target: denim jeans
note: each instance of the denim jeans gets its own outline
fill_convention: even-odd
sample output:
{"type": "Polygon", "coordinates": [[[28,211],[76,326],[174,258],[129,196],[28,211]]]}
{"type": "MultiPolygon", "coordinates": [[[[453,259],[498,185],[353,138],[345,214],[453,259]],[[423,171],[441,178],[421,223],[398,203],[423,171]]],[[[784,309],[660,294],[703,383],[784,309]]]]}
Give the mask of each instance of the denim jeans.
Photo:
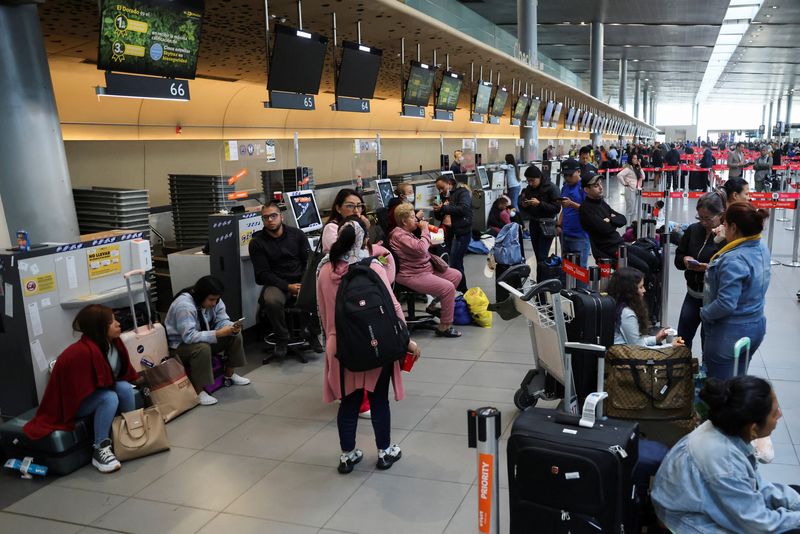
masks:
{"type": "Polygon", "coordinates": [[[462,235],[457,235],[453,237],[449,258],[449,266],[461,272],[462,278],[457,288],[457,291],[466,292],[467,288],[466,277],[464,269],[464,260],[471,238],[471,233],[467,233],[462,235]]]}
{"type": "Polygon", "coordinates": [[[519,195],[522,187],[518,185],[513,187],[508,187],[508,194],[510,201],[512,207],[517,211],[519,211],[518,200],[519,195]]]}
{"type": "Polygon", "coordinates": [[[722,379],[726,379],[745,373],[749,362],[745,362],[745,353],[740,356],[738,371],[734,371],[734,345],[742,337],[749,337],[751,341],[750,350],[750,357],[754,355],[764,338],[766,330],[766,318],[762,316],[759,320],[747,323],[727,323],[723,322],[703,323],[704,336],[703,341],[703,362],[706,367],[708,376],[722,379]]]}
{"type": "MultiPolygon", "coordinates": [[[[588,237],[570,237],[562,235],[561,239],[562,247],[562,256],[566,257],[567,253],[580,253],[580,266],[586,268],[588,267],[588,258],[591,250],[589,238],[588,237]]],[[[587,286],[584,282],[576,281],[577,287],[585,287],[587,286]]]]}
{"type": "Polygon", "coordinates": [[[125,381],[116,381],[113,389],[97,389],[82,401],[76,416],[85,417],[94,412],[94,432],[95,438],[94,443],[97,447],[106,439],[110,438],[112,421],[117,412],[123,413],[135,410],[135,404],[133,388],[131,384],[125,381]]]}
{"type": "Polygon", "coordinates": [[[534,219],[530,219],[529,230],[533,251],[538,263],[547,260],[549,251],[551,247],[554,237],[547,237],[543,235],[538,220],[534,219]]]}
{"type": "MultiPolygon", "coordinates": [[[[682,337],[687,347],[691,350],[693,340],[702,322],[700,315],[700,310],[703,304],[702,299],[696,298],[687,294],[684,299],[680,313],[679,321],[677,329],[678,336],[682,337]]],[[[701,350],[704,345],[704,330],[701,328],[701,350]]]]}
{"type": "MultiPolygon", "coordinates": [[[[391,432],[390,428],[391,418],[388,396],[389,383],[393,372],[393,364],[383,368],[382,372],[376,384],[374,392],[367,392],[371,414],[371,420],[375,436],[377,449],[385,449],[390,446],[391,432]]],[[[350,452],[355,448],[359,409],[363,401],[364,389],[357,389],[342,399],[338,410],[337,421],[341,451],[350,452]]]]}

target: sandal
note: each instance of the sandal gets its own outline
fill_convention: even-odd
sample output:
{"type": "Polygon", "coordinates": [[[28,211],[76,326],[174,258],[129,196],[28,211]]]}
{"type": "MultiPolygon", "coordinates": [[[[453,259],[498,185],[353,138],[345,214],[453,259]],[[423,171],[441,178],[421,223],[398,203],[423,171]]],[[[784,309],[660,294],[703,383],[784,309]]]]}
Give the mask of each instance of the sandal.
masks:
{"type": "Polygon", "coordinates": [[[441,337],[456,338],[461,336],[461,332],[457,331],[452,326],[444,330],[436,329],[435,332],[436,336],[441,337]]]}

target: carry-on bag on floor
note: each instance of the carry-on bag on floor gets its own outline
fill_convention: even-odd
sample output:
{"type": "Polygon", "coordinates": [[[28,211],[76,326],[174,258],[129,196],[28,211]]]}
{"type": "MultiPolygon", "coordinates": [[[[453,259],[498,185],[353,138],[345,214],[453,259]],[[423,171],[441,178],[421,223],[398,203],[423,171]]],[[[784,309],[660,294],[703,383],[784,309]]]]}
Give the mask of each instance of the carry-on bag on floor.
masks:
{"type": "MultiPolygon", "coordinates": [[[[567,339],[571,342],[594,344],[608,347],[613,345],[615,312],[616,304],[613,298],[606,294],[587,289],[578,288],[562,290],[561,295],[573,303],[574,318],[566,324],[567,339]]],[[[597,357],[592,354],[584,354],[579,350],[573,350],[572,367],[576,391],[579,399],[585,398],[588,394],[597,390],[597,357]]]]}
{"type": "Polygon", "coordinates": [[[553,410],[530,408],[516,418],[508,440],[507,451],[511,534],[570,534],[599,533],[617,534],[637,532],[636,492],[632,480],[633,469],[638,460],[638,426],[636,422],[608,419],[588,428],[578,425],[578,416],[567,415],[553,410]]]}
{"type": "Polygon", "coordinates": [[[168,357],[169,351],[165,327],[159,323],[153,323],[150,309],[149,292],[147,288],[145,270],[134,270],[124,274],[127,286],[132,318],[134,326],[134,330],[121,333],[120,338],[128,351],[131,364],[138,373],[143,369],[140,359],[145,358],[154,364],[160,363],[162,359],[168,357]],[[142,282],[142,290],[145,299],[148,324],[140,327],[136,318],[133,294],[130,278],[135,275],[140,275],[142,282]]]}
{"type": "Polygon", "coordinates": [[[203,387],[203,388],[208,394],[212,394],[226,385],[224,373],[224,366],[222,358],[218,355],[212,355],[212,373],[215,381],[203,387]]]}

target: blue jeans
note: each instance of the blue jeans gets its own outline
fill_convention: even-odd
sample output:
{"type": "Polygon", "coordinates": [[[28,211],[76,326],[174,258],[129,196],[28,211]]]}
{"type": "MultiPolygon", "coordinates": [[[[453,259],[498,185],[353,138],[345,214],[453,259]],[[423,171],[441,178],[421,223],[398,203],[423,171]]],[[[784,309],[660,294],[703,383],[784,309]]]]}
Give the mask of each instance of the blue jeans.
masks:
{"type": "Polygon", "coordinates": [[[529,232],[534,254],[538,263],[547,260],[549,251],[551,247],[554,237],[547,237],[543,235],[538,220],[531,218],[529,226],[529,232]]]}
{"type": "MultiPolygon", "coordinates": [[[[385,449],[390,446],[391,422],[390,407],[388,397],[388,388],[394,365],[384,367],[375,387],[375,392],[367,392],[371,416],[371,421],[375,436],[377,449],[385,449]]],[[[357,389],[342,399],[338,409],[337,422],[341,450],[346,453],[355,449],[359,410],[364,398],[364,389],[357,389]]]]}
{"type": "MultiPolygon", "coordinates": [[[[687,347],[691,350],[693,340],[702,322],[700,315],[700,310],[703,304],[702,299],[695,298],[687,294],[684,299],[680,313],[679,321],[677,329],[678,336],[682,337],[687,347]]],[[[705,331],[701,328],[701,350],[704,346],[704,339],[705,331]]]]}
{"type": "Polygon", "coordinates": [[[510,201],[511,205],[515,210],[519,211],[518,200],[519,195],[522,187],[518,185],[513,187],[508,187],[508,194],[510,201]]]}
{"type": "Polygon", "coordinates": [[[721,322],[711,323],[703,323],[704,336],[703,341],[703,362],[706,367],[708,376],[723,379],[728,379],[745,373],[749,362],[745,362],[745,353],[740,356],[738,370],[734,371],[734,345],[742,337],[749,337],[751,341],[750,352],[752,358],[764,338],[766,330],[766,318],[762,316],[759,320],[747,323],[738,323],[734,324],[721,322]]]}
{"type": "Polygon", "coordinates": [[[85,417],[94,412],[94,424],[95,446],[99,446],[103,440],[110,438],[112,422],[117,412],[123,413],[135,410],[133,386],[128,381],[116,381],[113,389],[97,389],[82,401],[76,416],[85,417]]]}
{"type": "Polygon", "coordinates": [[[464,260],[471,238],[471,233],[467,233],[462,235],[456,235],[453,237],[449,256],[449,266],[459,271],[462,275],[461,281],[458,286],[457,291],[466,292],[467,288],[465,271],[464,270],[464,260]]]}
{"type": "MultiPolygon", "coordinates": [[[[562,256],[566,257],[567,253],[580,253],[580,258],[579,262],[581,267],[588,268],[588,258],[591,250],[590,243],[588,236],[584,237],[571,237],[562,235],[561,239],[562,249],[562,256]]],[[[580,281],[576,281],[577,287],[586,287],[585,283],[580,281]]]]}

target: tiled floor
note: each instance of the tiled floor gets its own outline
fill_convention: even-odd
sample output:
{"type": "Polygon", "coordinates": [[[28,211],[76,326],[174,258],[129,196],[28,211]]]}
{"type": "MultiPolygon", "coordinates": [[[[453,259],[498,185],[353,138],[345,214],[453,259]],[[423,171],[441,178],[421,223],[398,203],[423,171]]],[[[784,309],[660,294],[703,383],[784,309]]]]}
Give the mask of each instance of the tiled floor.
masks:
{"type": "MultiPolygon", "coordinates": [[[[493,329],[464,327],[461,340],[440,339],[427,332],[416,335],[424,354],[406,381],[407,399],[392,405],[393,439],[403,448],[403,459],[386,473],[374,470],[376,453],[369,421],[360,421],[357,444],[365,450],[365,460],[348,476],[339,475],[335,468],[339,453],[335,419],[337,407],[321,403],[322,358],[316,356],[305,366],[292,361],[257,368],[248,374],[254,384],[220,391],[218,406],[197,408],[168,425],[171,451],[128,463],[117,474],[101,475],[89,466],[58,480],[11,504],[0,513],[0,534],[135,532],[303,534],[366,533],[464,534],[475,530],[477,494],[474,451],[466,448],[465,410],[490,404],[503,410],[504,439],[515,412],[511,397],[531,362],[527,325],[519,320],[504,323],[496,316],[493,329]]],[[[800,329],[800,305],[793,296],[800,287],[800,270],[774,266],[767,301],[768,331],[766,340],[753,359],[752,372],[772,379],[785,415],[773,436],[777,457],[773,464],[761,467],[770,479],[795,483],[800,481],[800,464],[795,446],[800,446],[800,329]]],[[[684,293],[683,275],[672,268],[667,318],[675,325],[684,293]]],[[[482,277],[483,257],[468,256],[468,283],[482,286],[492,299],[494,282],[482,277]]],[[[780,222],[775,233],[775,257],[785,262],[791,250],[791,235],[780,222]]],[[[684,210],[676,204],[671,218],[689,222],[694,215],[693,205],[684,210]]],[[[503,478],[501,494],[501,523],[507,526],[507,484],[503,478]]],[[[623,198],[613,189],[610,197],[619,206],[623,198]]],[[[261,358],[257,350],[250,351],[254,361],[261,358]]],[[[19,486],[32,483],[15,479],[19,486]]],[[[501,454],[501,473],[506,458],[501,454]]]]}

